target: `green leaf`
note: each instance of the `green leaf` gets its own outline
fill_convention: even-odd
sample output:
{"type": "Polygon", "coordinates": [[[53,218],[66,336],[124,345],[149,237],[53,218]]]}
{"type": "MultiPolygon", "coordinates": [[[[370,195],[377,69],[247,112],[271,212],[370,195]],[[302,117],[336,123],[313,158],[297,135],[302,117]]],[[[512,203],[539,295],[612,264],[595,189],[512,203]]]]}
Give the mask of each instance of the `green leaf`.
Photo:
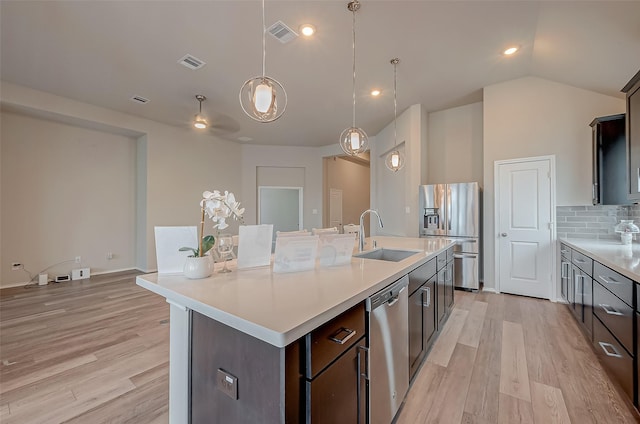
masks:
{"type": "Polygon", "coordinates": [[[198,249],[196,249],[188,247],[182,247],[177,250],[182,251],[191,251],[193,252],[193,256],[199,256],[198,253],[198,249]]]}
{"type": "Polygon", "coordinates": [[[215,240],[214,236],[210,235],[206,235],[208,236],[203,237],[203,241],[202,246],[203,254],[207,253],[214,245],[215,244],[215,240]]]}

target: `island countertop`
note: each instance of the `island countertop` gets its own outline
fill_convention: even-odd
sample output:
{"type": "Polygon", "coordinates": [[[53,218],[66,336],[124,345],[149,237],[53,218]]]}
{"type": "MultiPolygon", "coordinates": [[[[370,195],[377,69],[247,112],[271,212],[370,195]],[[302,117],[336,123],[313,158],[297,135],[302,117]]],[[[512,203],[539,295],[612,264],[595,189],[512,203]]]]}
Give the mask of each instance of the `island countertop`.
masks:
{"type": "Polygon", "coordinates": [[[454,241],[444,238],[373,237],[379,248],[393,248],[417,251],[416,253],[398,262],[391,262],[353,257],[349,265],[321,268],[317,266],[314,270],[294,273],[272,273],[272,266],[239,270],[224,274],[216,273],[205,279],[191,280],[181,275],[146,274],[136,278],[137,284],[166,298],[169,302],[183,306],[245,333],[278,347],[284,347],[370,296],[453,245],[454,241]]]}
{"type": "Polygon", "coordinates": [[[640,281],[640,244],[634,243],[630,245],[624,245],[619,241],[580,239],[569,239],[561,238],[560,242],[566,244],[570,247],[579,251],[606,266],[635,281],[640,281]]]}

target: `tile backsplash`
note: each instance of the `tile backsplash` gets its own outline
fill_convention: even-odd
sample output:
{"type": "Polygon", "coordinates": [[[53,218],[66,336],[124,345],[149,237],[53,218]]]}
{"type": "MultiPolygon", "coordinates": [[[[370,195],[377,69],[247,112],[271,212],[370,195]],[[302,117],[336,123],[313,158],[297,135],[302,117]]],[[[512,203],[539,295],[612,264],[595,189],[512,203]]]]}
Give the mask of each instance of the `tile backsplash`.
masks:
{"type": "Polygon", "coordinates": [[[622,206],[615,206],[590,205],[586,206],[559,206],[556,208],[557,238],[575,238],[588,239],[619,240],[620,236],[614,232],[614,226],[622,219],[634,219],[636,224],[640,223],[640,205],[622,206]]]}

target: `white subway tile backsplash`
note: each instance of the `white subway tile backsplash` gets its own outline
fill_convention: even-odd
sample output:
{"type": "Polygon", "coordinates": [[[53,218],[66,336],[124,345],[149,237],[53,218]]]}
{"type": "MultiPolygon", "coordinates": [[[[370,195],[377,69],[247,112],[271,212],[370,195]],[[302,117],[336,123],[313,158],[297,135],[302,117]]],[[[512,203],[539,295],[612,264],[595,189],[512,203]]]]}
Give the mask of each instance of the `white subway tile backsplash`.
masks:
{"type": "Polygon", "coordinates": [[[640,205],[624,206],[601,206],[586,205],[584,206],[560,206],[556,208],[556,227],[558,237],[588,239],[619,239],[619,235],[614,232],[614,226],[622,219],[633,219],[640,224],[640,205]]]}

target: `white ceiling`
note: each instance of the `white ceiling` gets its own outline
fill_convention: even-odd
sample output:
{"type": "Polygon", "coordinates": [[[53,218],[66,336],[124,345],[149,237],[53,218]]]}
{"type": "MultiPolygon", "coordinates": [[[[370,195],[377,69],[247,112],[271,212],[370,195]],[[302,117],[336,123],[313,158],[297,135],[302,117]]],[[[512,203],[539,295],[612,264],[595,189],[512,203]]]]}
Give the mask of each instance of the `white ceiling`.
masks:
{"type": "MultiPolygon", "coordinates": [[[[299,38],[285,45],[267,36],[267,74],[284,84],[289,100],[285,116],[272,124],[253,123],[241,110],[237,95],[244,81],[261,73],[261,9],[259,1],[0,1],[0,71],[2,80],[177,126],[187,126],[197,111],[196,93],[208,96],[202,108],[216,123],[212,133],[230,140],[249,136],[257,144],[320,146],[335,143],[344,128],[351,126],[352,40],[352,15],[345,1],[266,1],[267,26],[280,19],[296,31],[301,23],[314,23],[318,34],[312,39],[299,38]],[[188,52],[208,63],[204,68],[193,72],[176,62],[188,52]],[[135,94],[152,100],[146,105],[135,104],[128,99],[135,94]]],[[[640,68],[640,1],[389,1],[361,0],[362,6],[357,15],[357,125],[373,136],[393,119],[393,56],[401,59],[398,69],[398,113],[419,102],[430,112],[482,100],[482,87],[519,77],[536,76],[614,96],[640,68]],[[501,50],[514,43],[521,46],[520,52],[511,58],[502,57],[501,50]],[[368,93],[375,86],[384,93],[374,100],[368,93]]]]}

